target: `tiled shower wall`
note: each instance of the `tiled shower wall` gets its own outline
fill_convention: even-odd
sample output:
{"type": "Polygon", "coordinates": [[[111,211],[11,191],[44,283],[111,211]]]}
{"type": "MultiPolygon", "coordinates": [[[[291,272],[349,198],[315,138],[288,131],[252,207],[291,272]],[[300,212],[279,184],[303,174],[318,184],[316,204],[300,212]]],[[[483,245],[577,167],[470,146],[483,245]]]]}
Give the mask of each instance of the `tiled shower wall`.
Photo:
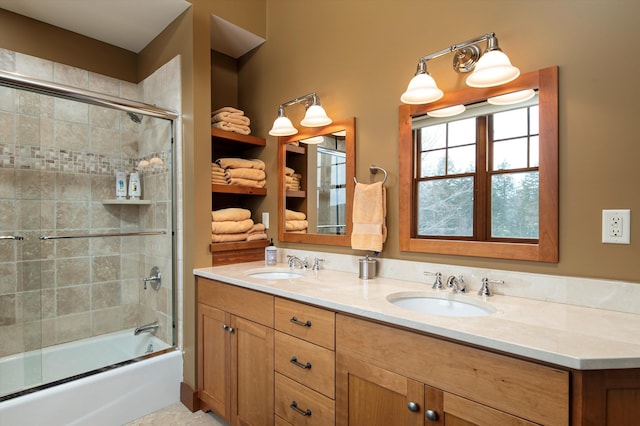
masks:
{"type": "MultiPolygon", "coordinates": [[[[171,129],[169,121],[145,116],[138,125],[124,112],[9,88],[0,87],[0,235],[22,235],[24,241],[0,241],[0,342],[0,357],[11,354],[124,329],[158,320],[161,325],[158,336],[172,344],[172,277],[171,224],[172,214],[171,191],[171,129]],[[141,159],[160,158],[164,165],[142,171],[143,198],[152,201],[148,206],[103,204],[103,200],[115,198],[115,170],[132,172],[141,159]],[[40,235],[87,234],[135,231],[163,230],[168,232],[162,236],[86,238],[42,241],[40,235]],[[163,284],[159,291],[143,288],[142,280],[156,264],[163,273],[163,284]]],[[[84,89],[135,100],[144,99],[145,91],[163,88],[154,92],[155,96],[179,102],[176,85],[166,84],[168,77],[179,82],[179,60],[172,61],[140,85],[120,81],[83,70],[0,49],[0,69],[84,89]]],[[[165,106],[157,98],[153,103],[165,106]]]]}

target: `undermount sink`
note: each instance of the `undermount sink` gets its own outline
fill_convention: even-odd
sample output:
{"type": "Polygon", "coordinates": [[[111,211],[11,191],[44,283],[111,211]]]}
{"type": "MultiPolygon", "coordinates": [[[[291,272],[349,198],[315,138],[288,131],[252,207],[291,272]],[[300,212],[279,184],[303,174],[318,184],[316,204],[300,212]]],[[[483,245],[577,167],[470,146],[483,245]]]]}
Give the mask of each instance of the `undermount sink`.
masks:
{"type": "Polygon", "coordinates": [[[460,300],[460,297],[465,297],[451,294],[435,295],[425,292],[399,292],[387,296],[387,300],[396,306],[417,312],[440,316],[457,317],[479,317],[493,314],[497,310],[491,305],[484,302],[472,300],[460,300]]]}
{"type": "Polygon", "coordinates": [[[261,268],[248,271],[247,274],[249,277],[254,278],[270,280],[279,280],[300,278],[304,276],[304,272],[298,272],[298,271],[286,268],[261,268]]]}

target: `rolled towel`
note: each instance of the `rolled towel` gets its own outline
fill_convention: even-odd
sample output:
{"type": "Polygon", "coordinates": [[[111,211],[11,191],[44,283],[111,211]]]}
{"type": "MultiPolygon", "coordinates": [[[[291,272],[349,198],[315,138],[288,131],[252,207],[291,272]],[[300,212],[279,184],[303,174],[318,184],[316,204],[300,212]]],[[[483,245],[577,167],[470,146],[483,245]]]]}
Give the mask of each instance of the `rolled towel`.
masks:
{"type": "Polygon", "coordinates": [[[213,234],[225,234],[246,233],[254,224],[253,220],[249,219],[247,219],[240,221],[212,221],[212,226],[211,226],[213,234]]]}
{"type": "Polygon", "coordinates": [[[251,211],[247,209],[239,208],[225,208],[223,209],[219,209],[211,212],[212,217],[212,221],[220,222],[225,221],[239,221],[249,219],[251,216],[251,211]]]}
{"type": "Polygon", "coordinates": [[[294,211],[289,209],[286,209],[285,214],[285,220],[305,220],[307,215],[303,212],[294,211]]]}
{"type": "Polygon", "coordinates": [[[224,169],[231,168],[252,168],[261,170],[265,170],[265,164],[262,160],[258,159],[229,158],[220,158],[216,160],[217,164],[224,169]]]}
{"type": "Polygon", "coordinates": [[[303,230],[308,228],[308,221],[306,220],[286,220],[285,223],[285,231],[296,231],[303,230]]]}
{"type": "Polygon", "coordinates": [[[228,112],[221,112],[211,117],[211,123],[222,122],[226,122],[239,125],[248,126],[250,125],[250,120],[248,117],[228,112]]]}
{"type": "Polygon", "coordinates": [[[244,111],[233,107],[227,106],[226,106],[211,112],[211,116],[217,115],[218,114],[224,112],[232,113],[240,115],[244,115],[244,111]]]}
{"type": "Polygon", "coordinates": [[[251,187],[260,188],[264,188],[266,184],[266,180],[264,180],[258,181],[250,179],[234,178],[226,178],[226,180],[227,184],[231,185],[251,187]]]}
{"type": "Polygon", "coordinates": [[[226,170],[224,175],[226,179],[234,178],[249,179],[258,181],[265,180],[266,176],[265,172],[259,169],[245,168],[238,168],[232,169],[230,168],[226,170]]]}
{"type": "Polygon", "coordinates": [[[238,233],[236,234],[212,234],[212,243],[219,243],[230,242],[245,241],[249,235],[246,233],[238,233]]]}
{"type": "Polygon", "coordinates": [[[257,233],[249,234],[246,239],[246,241],[266,240],[268,237],[266,233],[262,232],[263,233],[257,233]]]}

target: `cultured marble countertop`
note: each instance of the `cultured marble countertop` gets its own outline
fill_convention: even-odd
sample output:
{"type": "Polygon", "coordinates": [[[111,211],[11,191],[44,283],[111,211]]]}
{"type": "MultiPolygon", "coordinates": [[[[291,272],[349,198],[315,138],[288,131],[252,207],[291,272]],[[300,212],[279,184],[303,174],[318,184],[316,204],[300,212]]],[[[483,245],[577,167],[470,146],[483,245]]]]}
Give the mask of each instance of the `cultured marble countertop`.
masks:
{"type": "Polygon", "coordinates": [[[348,313],[468,343],[566,367],[585,370],[600,369],[640,368],[640,315],[501,295],[486,298],[476,295],[476,291],[460,296],[453,296],[450,290],[432,290],[428,284],[377,277],[370,280],[359,280],[358,274],[322,269],[318,271],[307,270],[302,278],[273,280],[249,277],[249,273],[259,270],[290,270],[286,265],[267,266],[261,261],[196,269],[195,275],[316,305],[332,310],[348,313]],[[389,294],[416,291],[443,297],[450,297],[474,303],[488,303],[496,309],[495,313],[479,317],[447,317],[420,313],[395,306],[386,299],[389,294]]]}

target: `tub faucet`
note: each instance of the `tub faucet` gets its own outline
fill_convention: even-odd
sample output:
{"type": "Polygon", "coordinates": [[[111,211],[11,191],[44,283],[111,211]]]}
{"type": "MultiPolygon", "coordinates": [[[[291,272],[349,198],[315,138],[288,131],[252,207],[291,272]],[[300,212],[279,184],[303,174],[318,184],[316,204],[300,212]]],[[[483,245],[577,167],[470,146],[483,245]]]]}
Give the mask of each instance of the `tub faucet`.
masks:
{"type": "Polygon", "coordinates": [[[155,322],[135,328],[134,335],[138,335],[145,332],[154,334],[156,333],[158,328],[159,328],[159,324],[157,320],[155,322]]]}
{"type": "Polygon", "coordinates": [[[289,267],[293,268],[297,267],[300,269],[305,270],[309,267],[308,262],[306,259],[304,260],[292,255],[288,255],[288,263],[289,267]]]}
{"type": "Polygon", "coordinates": [[[457,294],[462,293],[467,293],[467,288],[465,283],[464,282],[462,275],[458,276],[460,277],[450,276],[448,277],[446,286],[449,288],[452,288],[452,291],[457,294]]]}

